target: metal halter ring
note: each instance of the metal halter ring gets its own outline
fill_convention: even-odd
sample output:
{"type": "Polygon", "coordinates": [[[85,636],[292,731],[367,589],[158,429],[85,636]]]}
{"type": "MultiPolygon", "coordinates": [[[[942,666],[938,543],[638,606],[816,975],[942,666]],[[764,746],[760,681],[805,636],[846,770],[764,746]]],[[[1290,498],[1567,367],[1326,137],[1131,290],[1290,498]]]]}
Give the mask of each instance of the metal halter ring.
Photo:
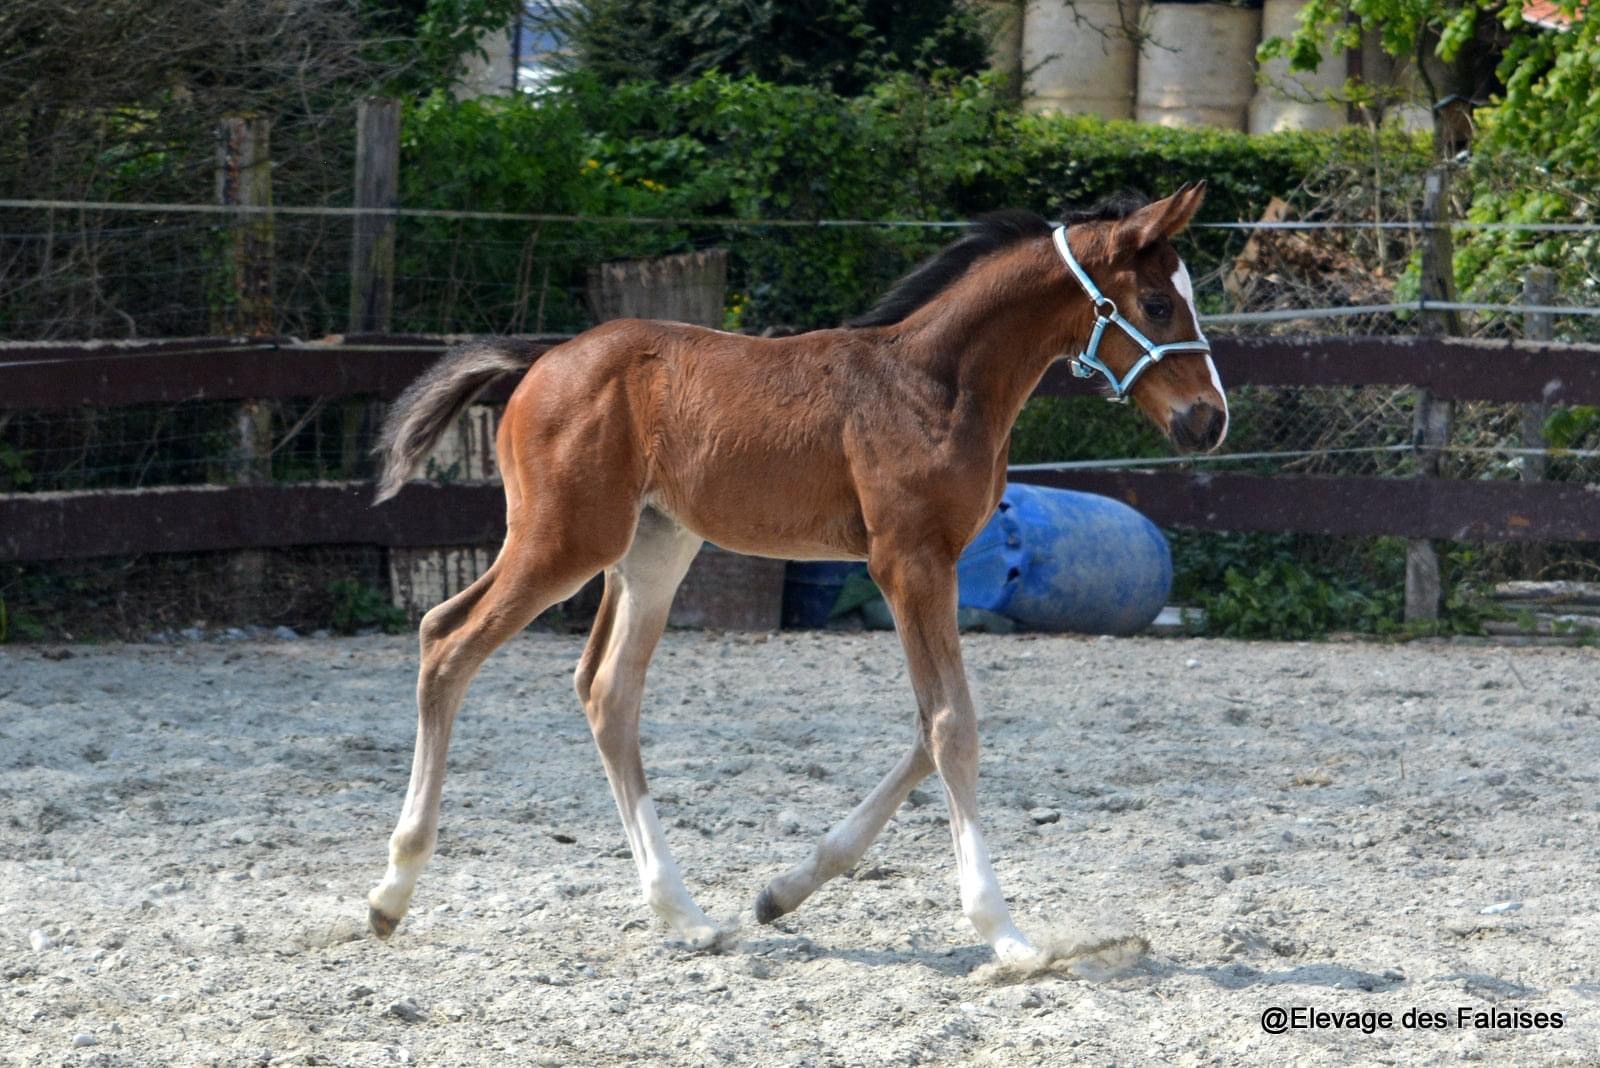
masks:
{"type": "Polygon", "coordinates": [[[1203,333],[1191,340],[1156,345],[1121,314],[1115,302],[1102,293],[1072,254],[1067,241],[1067,226],[1056,226],[1053,235],[1054,243],[1067,267],[1092,301],[1096,312],[1095,326],[1083,351],[1070,358],[1073,373],[1076,377],[1088,378],[1097,373],[1105,377],[1114,394],[1113,401],[1125,402],[1128,391],[1146,370],[1172,352],[1177,351],[1209,355],[1212,350],[1203,333]],[[1098,357],[1098,349],[1108,324],[1117,326],[1142,349],[1143,354],[1121,378],[1098,357]]]}

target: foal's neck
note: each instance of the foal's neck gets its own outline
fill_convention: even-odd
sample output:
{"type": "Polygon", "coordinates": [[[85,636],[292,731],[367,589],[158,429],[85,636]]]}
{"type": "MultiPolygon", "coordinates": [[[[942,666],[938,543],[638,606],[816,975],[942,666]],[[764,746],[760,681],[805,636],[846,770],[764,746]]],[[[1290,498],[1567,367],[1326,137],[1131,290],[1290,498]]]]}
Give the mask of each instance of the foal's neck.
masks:
{"type": "Polygon", "coordinates": [[[1006,439],[1024,404],[1050,365],[1071,346],[1086,342],[1093,320],[1093,305],[1068,273],[1047,236],[993,257],[954,282],[943,296],[906,320],[905,344],[928,372],[950,385],[958,405],[970,405],[996,444],[1006,439]]]}

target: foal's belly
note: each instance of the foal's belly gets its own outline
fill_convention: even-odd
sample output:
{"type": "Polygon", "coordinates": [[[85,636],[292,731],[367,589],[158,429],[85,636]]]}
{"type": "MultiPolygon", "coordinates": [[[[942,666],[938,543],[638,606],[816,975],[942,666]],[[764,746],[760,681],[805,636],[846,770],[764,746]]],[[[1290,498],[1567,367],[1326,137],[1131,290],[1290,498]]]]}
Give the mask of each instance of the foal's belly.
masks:
{"type": "Polygon", "coordinates": [[[649,503],[704,539],[726,549],[749,555],[802,560],[863,559],[867,556],[867,533],[857,500],[847,481],[819,464],[775,464],[748,457],[723,456],[659,473],[646,497],[649,503]]]}

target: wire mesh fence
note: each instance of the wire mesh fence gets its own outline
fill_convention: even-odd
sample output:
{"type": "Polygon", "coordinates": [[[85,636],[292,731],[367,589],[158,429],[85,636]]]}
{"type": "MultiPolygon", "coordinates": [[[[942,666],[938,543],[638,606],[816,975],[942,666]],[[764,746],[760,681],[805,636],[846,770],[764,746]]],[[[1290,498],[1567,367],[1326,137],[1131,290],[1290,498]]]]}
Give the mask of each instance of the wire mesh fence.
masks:
{"type": "MultiPolygon", "coordinates": [[[[586,298],[587,270],[610,258],[714,247],[731,250],[726,326],[752,330],[828,325],[864,307],[899,274],[952,237],[948,227],[806,227],[719,223],[409,218],[398,220],[393,328],[400,333],[576,333],[594,320],[586,298]],[[807,303],[808,293],[836,293],[841,270],[859,276],[853,307],[835,298],[807,303]]],[[[261,403],[256,416],[265,451],[240,454],[240,402],[203,399],[116,409],[0,410],[0,492],[10,494],[228,483],[246,476],[284,482],[366,478],[381,408],[370,398],[300,397],[261,403]]],[[[227,320],[229,219],[211,215],[64,214],[3,209],[0,220],[0,331],[14,339],[204,335],[227,320]]],[[[231,554],[193,554],[5,566],[0,576],[0,610],[40,634],[117,636],[170,632],[199,623],[351,627],[387,625],[383,552],[361,546],[261,552],[243,574],[231,554]]],[[[1416,391],[1406,387],[1243,387],[1230,392],[1233,419],[1227,452],[1252,456],[1230,467],[1273,474],[1409,477],[1417,471],[1412,441],[1416,391]]],[[[1247,228],[1214,231],[1196,279],[1200,304],[1210,314],[1396,303],[1418,237],[1416,228],[1349,228],[1263,241],[1247,228]]],[[[349,219],[330,214],[274,218],[272,311],[281,334],[316,337],[345,330],[351,289],[349,219]]],[[[1016,438],[1015,461],[1151,460],[1168,454],[1158,435],[1130,412],[1087,397],[1035,401],[1016,438]]],[[[1515,480],[1528,476],[1527,405],[1458,404],[1445,472],[1448,477],[1515,480]]],[[[1552,451],[1536,456],[1540,478],[1587,483],[1600,479],[1600,422],[1591,409],[1568,407],[1537,414],[1552,451]]],[[[1208,330],[1242,335],[1401,334],[1419,330],[1418,315],[1369,312],[1358,316],[1218,324],[1208,330]]],[[[1577,545],[1550,547],[1536,559],[1508,549],[1484,551],[1477,564],[1485,577],[1590,577],[1600,569],[1600,555],[1577,545]]],[[[1494,336],[1520,333],[1525,317],[1513,310],[1466,315],[1469,332],[1494,336]]],[[[1324,539],[1300,538],[1307,560],[1356,551],[1324,539]]],[[[1557,337],[1587,337],[1591,325],[1557,317],[1557,337]]],[[[1552,293],[1554,303],[1584,303],[1589,293],[1552,293]]]]}
{"type": "Polygon", "coordinates": [[[386,556],[380,548],[360,546],[317,547],[236,552],[180,553],[0,565],[0,640],[170,640],[205,637],[239,638],[265,636],[286,627],[299,634],[368,632],[399,626],[406,617],[389,601],[386,556]]]}

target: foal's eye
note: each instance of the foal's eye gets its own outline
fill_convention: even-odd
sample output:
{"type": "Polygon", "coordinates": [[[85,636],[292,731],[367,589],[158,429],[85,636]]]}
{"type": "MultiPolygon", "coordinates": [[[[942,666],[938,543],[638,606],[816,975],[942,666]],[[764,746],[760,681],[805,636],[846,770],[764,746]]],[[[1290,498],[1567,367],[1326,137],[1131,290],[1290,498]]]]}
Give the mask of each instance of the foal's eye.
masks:
{"type": "Polygon", "coordinates": [[[1161,296],[1144,298],[1141,302],[1142,309],[1149,318],[1156,320],[1163,320],[1171,316],[1172,310],[1171,301],[1161,296]]]}

